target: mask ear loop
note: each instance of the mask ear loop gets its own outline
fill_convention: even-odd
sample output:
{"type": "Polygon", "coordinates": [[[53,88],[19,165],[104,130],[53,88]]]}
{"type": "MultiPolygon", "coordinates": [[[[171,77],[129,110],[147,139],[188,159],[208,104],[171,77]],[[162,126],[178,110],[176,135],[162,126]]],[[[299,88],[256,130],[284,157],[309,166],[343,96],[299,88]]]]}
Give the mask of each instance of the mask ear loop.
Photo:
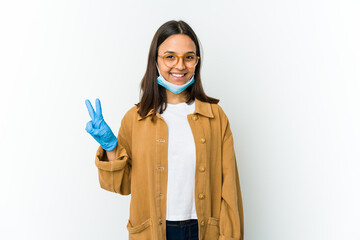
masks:
{"type": "Polygon", "coordinates": [[[158,69],[158,73],[160,76],[160,71],[156,62],[157,71],[158,69]]]}

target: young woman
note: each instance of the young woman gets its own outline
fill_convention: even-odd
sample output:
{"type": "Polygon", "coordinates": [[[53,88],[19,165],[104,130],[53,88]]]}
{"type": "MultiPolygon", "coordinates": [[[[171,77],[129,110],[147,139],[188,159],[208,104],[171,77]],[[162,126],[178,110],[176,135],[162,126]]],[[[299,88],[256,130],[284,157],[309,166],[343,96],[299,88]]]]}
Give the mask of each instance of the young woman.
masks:
{"type": "Polygon", "coordinates": [[[200,73],[201,62],[199,42],[196,35],[190,26],[183,21],[168,21],[157,30],[151,44],[146,71],[141,83],[141,100],[124,114],[117,138],[103,119],[100,100],[96,98],[96,112],[88,100],[85,101],[91,118],[86,127],[86,131],[91,134],[100,145],[96,153],[95,163],[98,169],[100,186],[104,189],[123,195],[131,194],[130,213],[127,227],[130,239],[139,240],[199,240],[243,240],[244,230],[242,199],[232,134],[227,116],[218,104],[219,100],[206,95],[202,87],[200,73]]]}

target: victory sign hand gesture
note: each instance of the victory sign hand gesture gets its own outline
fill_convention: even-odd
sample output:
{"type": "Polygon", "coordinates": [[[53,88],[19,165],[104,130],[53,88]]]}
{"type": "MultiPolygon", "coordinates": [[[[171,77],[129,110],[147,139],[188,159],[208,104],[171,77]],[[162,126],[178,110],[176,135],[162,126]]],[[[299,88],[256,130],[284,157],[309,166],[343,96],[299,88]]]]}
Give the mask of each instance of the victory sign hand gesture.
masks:
{"type": "Polygon", "coordinates": [[[98,98],[95,100],[96,106],[96,113],[94,110],[89,100],[87,98],[85,101],[91,120],[87,123],[85,130],[100,144],[103,149],[107,151],[111,151],[116,147],[117,143],[117,139],[113,132],[112,131],[103,118],[100,100],[98,98]]]}

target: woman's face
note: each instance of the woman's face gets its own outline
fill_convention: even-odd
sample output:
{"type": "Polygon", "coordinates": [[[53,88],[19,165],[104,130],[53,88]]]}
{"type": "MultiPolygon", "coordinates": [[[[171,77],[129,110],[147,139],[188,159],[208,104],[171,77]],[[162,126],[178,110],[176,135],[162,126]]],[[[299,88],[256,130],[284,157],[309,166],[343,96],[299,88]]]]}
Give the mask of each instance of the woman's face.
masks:
{"type": "Polygon", "coordinates": [[[178,63],[174,66],[170,68],[164,64],[163,59],[159,55],[161,56],[168,53],[173,53],[179,56],[183,56],[188,53],[192,53],[196,54],[196,47],[194,43],[190,37],[184,34],[174,34],[169,37],[159,46],[158,53],[157,63],[161,74],[166,80],[174,84],[178,85],[182,85],[186,83],[193,75],[196,67],[188,68],[184,65],[183,58],[180,58],[178,63]],[[177,77],[172,74],[182,75],[185,74],[185,75],[181,77],[177,77]]]}

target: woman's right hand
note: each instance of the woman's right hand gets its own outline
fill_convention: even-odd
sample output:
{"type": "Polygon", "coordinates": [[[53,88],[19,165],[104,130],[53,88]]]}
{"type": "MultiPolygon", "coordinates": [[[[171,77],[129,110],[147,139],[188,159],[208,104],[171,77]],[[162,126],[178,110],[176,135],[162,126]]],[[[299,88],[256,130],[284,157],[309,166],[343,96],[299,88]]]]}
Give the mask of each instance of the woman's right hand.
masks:
{"type": "Polygon", "coordinates": [[[94,110],[89,100],[87,98],[85,101],[89,114],[92,120],[88,122],[85,129],[101,146],[104,150],[109,151],[111,151],[116,147],[117,143],[117,139],[116,137],[110,128],[104,120],[103,118],[100,100],[98,98],[95,100],[96,106],[96,113],[94,110]]]}

